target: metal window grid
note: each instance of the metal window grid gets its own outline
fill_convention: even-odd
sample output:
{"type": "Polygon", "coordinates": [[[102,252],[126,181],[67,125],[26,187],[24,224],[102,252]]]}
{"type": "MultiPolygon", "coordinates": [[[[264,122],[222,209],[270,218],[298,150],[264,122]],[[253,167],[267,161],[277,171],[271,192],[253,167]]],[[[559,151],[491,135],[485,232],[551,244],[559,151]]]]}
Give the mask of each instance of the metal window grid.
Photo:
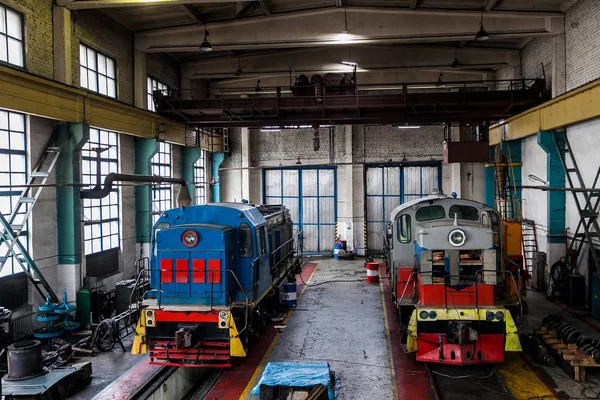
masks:
{"type": "Polygon", "coordinates": [[[147,109],[154,112],[156,111],[153,99],[153,92],[159,90],[166,95],[169,89],[168,85],[165,84],[152,77],[147,77],[147,109]]]}
{"type": "MultiPolygon", "coordinates": [[[[172,168],[171,145],[163,142],[158,142],[158,150],[151,160],[151,171],[153,176],[172,177],[172,168]]],[[[152,219],[153,225],[156,223],[162,212],[172,208],[172,190],[171,185],[154,185],[152,188],[152,219]]]]}
{"type": "MultiPolygon", "coordinates": [[[[116,186],[107,197],[100,199],[83,199],[84,246],[86,255],[92,254],[120,247],[119,190],[116,186]]],[[[96,184],[97,154],[93,149],[109,149],[100,153],[101,183],[109,173],[117,173],[119,160],[118,141],[118,133],[91,128],[89,140],[82,149],[82,184],[93,186],[96,184]]]]}
{"type": "Polygon", "coordinates": [[[113,98],[117,98],[116,83],[116,63],[114,59],[92,48],[80,43],[80,86],[88,90],[102,94],[113,98]]]}
{"type": "Polygon", "coordinates": [[[20,67],[25,67],[25,62],[24,31],[23,15],[20,13],[0,3],[0,62],[3,62],[20,67]]]}
{"type": "MultiPolygon", "coordinates": [[[[26,119],[24,114],[0,110],[0,186],[0,211],[5,217],[9,217],[22,192],[23,187],[13,187],[13,185],[23,185],[27,183],[26,131],[26,119]]],[[[0,273],[0,277],[11,275],[21,271],[21,267],[15,261],[11,255],[0,273]]],[[[28,230],[26,226],[21,233],[19,239],[26,249],[28,247],[28,230]]],[[[23,208],[23,211],[19,213],[14,224],[22,224],[26,208],[23,208]]],[[[0,253],[5,254],[7,249],[6,244],[0,245],[0,253]]]]}

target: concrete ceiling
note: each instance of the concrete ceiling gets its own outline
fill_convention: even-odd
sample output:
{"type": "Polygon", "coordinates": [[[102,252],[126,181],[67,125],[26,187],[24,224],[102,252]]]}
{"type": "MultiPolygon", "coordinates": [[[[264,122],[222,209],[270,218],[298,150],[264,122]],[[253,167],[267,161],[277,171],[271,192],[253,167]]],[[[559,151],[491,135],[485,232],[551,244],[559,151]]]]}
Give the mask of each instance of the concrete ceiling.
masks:
{"type": "Polygon", "coordinates": [[[290,71],[306,74],[349,71],[340,61],[352,61],[358,64],[358,83],[382,84],[432,81],[442,71],[446,80],[485,80],[499,67],[519,67],[518,50],[533,38],[563,34],[564,30],[564,9],[575,0],[275,0],[253,1],[219,0],[57,0],[58,4],[75,10],[100,9],[136,33],[136,51],[148,53],[166,53],[181,61],[184,80],[201,80],[210,87],[250,86],[258,79],[269,85],[289,85],[290,71]],[[474,41],[475,35],[479,29],[482,16],[485,28],[491,38],[484,42],[474,41]],[[214,50],[208,54],[199,50],[206,28],[209,32],[208,38],[214,50]],[[461,62],[461,68],[450,68],[455,57],[461,62]],[[340,34],[346,30],[350,34],[344,38],[340,34]],[[240,66],[243,74],[234,74],[240,66]]]}

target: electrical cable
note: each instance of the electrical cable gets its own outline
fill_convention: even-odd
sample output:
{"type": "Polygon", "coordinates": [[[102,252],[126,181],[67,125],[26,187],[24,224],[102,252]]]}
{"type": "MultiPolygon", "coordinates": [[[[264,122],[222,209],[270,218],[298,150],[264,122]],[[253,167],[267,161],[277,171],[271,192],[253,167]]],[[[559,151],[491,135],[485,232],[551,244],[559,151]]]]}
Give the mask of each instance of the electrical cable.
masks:
{"type": "Polygon", "coordinates": [[[485,379],[489,378],[493,376],[495,372],[493,371],[488,375],[483,376],[471,375],[452,376],[435,371],[431,371],[432,374],[435,374],[446,378],[455,379],[461,379],[472,378],[485,379]]]}
{"type": "Polygon", "coordinates": [[[110,318],[106,318],[100,322],[95,331],[93,335],[92,342],[101,352],[105,352],[112,351],[120,341],[118,334],[118,328],[117,324],[114,320],[110,318]]]}

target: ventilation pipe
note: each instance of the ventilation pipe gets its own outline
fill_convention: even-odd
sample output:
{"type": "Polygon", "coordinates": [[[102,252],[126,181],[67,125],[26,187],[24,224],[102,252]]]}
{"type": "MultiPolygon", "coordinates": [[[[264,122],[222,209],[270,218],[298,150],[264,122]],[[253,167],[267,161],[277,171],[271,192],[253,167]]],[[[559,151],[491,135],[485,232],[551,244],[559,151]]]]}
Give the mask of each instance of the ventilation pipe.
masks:
{"type": "Polygon", "coordinates": [[[97,185],[94,189],[88,190],[83,190],[79,193],[82,199],[100,199],[105,197],[112,191],[114,182],[126,182],[149,183],[175,183],[180,185],[180,188],[176,198],[177,204],[178,207],[191,206],[191,196],[186,183],[182,178],[170,178],[158,176],[151,176],[128,174],[109,173],[105,179],[103,188],[97,185]]]}

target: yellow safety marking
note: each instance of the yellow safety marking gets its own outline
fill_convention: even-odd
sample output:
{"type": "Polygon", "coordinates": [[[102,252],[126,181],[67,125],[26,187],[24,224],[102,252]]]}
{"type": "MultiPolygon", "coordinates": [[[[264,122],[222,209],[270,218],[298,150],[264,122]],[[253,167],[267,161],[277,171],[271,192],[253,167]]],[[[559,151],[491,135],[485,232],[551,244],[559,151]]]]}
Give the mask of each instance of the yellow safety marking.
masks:
{"type": "Polygon", "coordinates": [[[132,347],[132,354],[144,354],[147,352],[146,343],[146,317],[145,308],[140,311],[140,316],[136,325],[134,341],[132,347]]]}
{"type": "MultiPolygon", "coordinates": [[[[252,389],[255,381],[258,375],[264,368],[267,362],[268,357],[275,345],[280,335],[278,332],[275,337],[265,353],[262,358],[244,390],[240,396],[238,400],[244,400],[252,389]]],[[[313,271],[309,277],[305,282],[310,282],[317,270],[320,264],[317,263],[313,271]]],[[[294,309],[291,309],[288,313],[284,322],[286,322],[290,318],[293,313],[294,309]]],[[[306,283],[298,295],[298,300],[302,295],[307,287],[306,283]]]]}
{"type": "Polygon", "coordinates": [[[235,357],[246,357],[246,351],[238,335],[238,331],[236,327],[234,319],[231,313],[229,315],[229,324],[230,346],[230,356],[235,357]]]}
{"type": "Polygon", "coordinates": [[[392,389],[393,399],[398,400],[399,399],[397,391],[394,360],[392,346],[390,334],[390,330],[387,316],[387,312],[383,284],[383,279],[380,279],[380,287],[381,301],[383,309],[384,321],[385,332],[387,341],[388,352],[388,356],[390,364],[390,373],[392,385],[391,384],[392,389]]]}
{"type": "Polygon", "coordinates": [[[505,319],[505,330],[506,334],[505,343],[505,351],[511,352],[518,352],[522,351],[522,349],[518,335],[518,329],[514,321],[510,312],[506,312],[505,319]]]}
{"type": "Polygon", "coordinates": [[[417,310],[413,310],[409,322],[407,338],[407,344],[406,346],[407,352],[412,352],[417,351],[418,347],[417,334],[417,310]]]}
{"type": "Polygon", "coordinates": [[[558,399],[530,368],[518,354],[512,353],[505,353],[505,361],[497,366],[496,370],[502,378],[506,387],[509,390],[516,400],[542,399],[547,400],[558,399]]]}

